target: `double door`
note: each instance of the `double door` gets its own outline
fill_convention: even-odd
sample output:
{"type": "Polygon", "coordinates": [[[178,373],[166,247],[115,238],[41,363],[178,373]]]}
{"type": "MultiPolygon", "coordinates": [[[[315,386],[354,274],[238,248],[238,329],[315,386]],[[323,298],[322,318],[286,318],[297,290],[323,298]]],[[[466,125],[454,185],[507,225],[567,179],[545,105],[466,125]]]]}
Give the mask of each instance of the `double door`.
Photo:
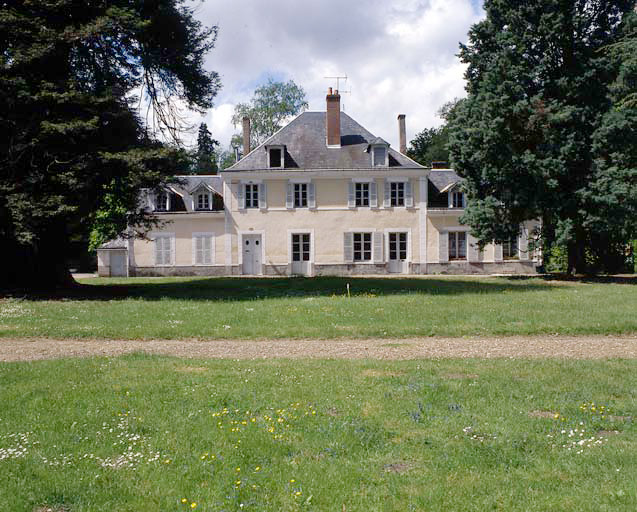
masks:
{"type": "Polygon", "coordinates": [[[311,275],[311,233],[295,233],[291,235],[291,271],[293,275],[311,275]]]}
{"type": "Polygon", "coordinates": [[[388,235],[388,271],[391,273],[407,273],[408,271],[407,255],[408,251],[407,244],[408,240],[408,236],[407,232],[390,232],[388,235]]]}

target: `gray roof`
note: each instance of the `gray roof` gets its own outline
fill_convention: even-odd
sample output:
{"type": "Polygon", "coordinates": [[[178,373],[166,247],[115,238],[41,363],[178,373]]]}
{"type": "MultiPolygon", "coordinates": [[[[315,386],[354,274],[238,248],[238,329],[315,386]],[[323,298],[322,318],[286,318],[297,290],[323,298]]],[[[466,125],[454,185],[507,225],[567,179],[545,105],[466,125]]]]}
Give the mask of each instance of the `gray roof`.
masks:
{"type": "MultiPolygon", "coordinates": [[[[378,139],[345,113],[340,112],[341,148],[328,148],[326,144],[325,119],[325,112],[304,112],[237,163],[227,169],[229,171],[267,170],[267,156],[265,146],[281,145],[285,147],[285,170],[322,169],[372,169],[372,163],[368,145],[378,139]]],[[[422,166],[405,156],[390,148],[389,153],[389,168],[423,168],[422,166]]]]}
{"type": "Polygon", "coordinates": [[[188,195],[196,188],[202,184],[211,188],[218,194],[223,195],[222,177],[218,175],[181,175],[176,177],[182,183],[170,184],[170,186],[183,195],[188,195]]]}
{"type": "Polygon", "coordinates": [[[461,178],[451,169],[432,169],[429,174],[429,179],[431,183],[435,186],[438,191],[442,192],[449,189],[450,186],[455,184],[461,181],[461,178]]]}
{"type": "Polygon", "coordinates": [[[98,248],[98,250],[110,250],[123,249],[127,249],[127,241],[121,238],[116,238],[118,239],[111,240],[102,244],[98,248]]]}

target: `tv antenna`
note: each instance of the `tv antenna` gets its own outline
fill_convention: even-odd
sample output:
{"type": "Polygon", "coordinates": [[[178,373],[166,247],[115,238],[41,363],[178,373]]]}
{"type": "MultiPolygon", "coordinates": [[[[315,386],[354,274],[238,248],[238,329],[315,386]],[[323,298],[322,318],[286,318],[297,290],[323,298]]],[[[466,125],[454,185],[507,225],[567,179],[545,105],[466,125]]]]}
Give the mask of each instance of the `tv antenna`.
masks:
{"type": "MultiPolygon", "coordinates": [[[[336,89],[339,93],[340,94],[351,94],[351,86],[349,90],[341,91],[340,88],[340,80],[347,82],[348,78],[346,74],[342,76],[326,76],[323,78],[328,79],[335,79],[336,81],[336,89]]],[[[345,109],[345,104],[343,103],[341,104],[343,112],[345,109]]]]}

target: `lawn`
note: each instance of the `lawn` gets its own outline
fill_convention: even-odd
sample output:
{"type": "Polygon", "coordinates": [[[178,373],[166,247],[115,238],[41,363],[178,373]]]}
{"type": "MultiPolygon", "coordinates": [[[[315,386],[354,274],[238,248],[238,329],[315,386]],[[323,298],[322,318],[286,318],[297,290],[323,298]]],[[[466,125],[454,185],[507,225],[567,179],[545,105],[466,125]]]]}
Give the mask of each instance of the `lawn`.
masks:
{"type": "Polygon", "coordinates": [[[228,511],[373,511],[446,510],[567,511],[634,511],[637,507],[637,428],[632,419],[637,413],[637,361],[462,360],[386,362],[372,361],[213,361],[135,355],[122,357],[0,364],[0,510],[32,512],[50,508],[56,512],[167,510],[228,511]]]}
{"type": "Polygon", "coordinates": [[[563,334],[621,334],[637,332],[637,278],[616,282],[550,281],[539,278],[439,277],[422,279],[356,278],[324,278],[311,279],[181,278],[149,279],[85,279],[82,287],[64,296],[35,297],[5,296],[0,302],[0,337],[112,338],[127,339],[224,338],[228,339],[299,338],[345,338],[386,337],[563,334]]]}

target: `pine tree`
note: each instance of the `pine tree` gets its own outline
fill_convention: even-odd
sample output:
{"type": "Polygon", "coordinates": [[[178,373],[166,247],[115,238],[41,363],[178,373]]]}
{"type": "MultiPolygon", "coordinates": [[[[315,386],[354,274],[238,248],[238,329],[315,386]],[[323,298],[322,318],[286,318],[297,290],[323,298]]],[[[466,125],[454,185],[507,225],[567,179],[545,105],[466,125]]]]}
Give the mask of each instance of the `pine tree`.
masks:
{"type": "Polygon", "coordinates": [[[219,146],[219,142],[212,138],[211,134],[207,127],[206,123],[201,123],[198,131],[197,146],[194,162],[193,174],[202,174],[204,175],[217,174],[218,170],[217,157],[217,147],[219,146]]]}

